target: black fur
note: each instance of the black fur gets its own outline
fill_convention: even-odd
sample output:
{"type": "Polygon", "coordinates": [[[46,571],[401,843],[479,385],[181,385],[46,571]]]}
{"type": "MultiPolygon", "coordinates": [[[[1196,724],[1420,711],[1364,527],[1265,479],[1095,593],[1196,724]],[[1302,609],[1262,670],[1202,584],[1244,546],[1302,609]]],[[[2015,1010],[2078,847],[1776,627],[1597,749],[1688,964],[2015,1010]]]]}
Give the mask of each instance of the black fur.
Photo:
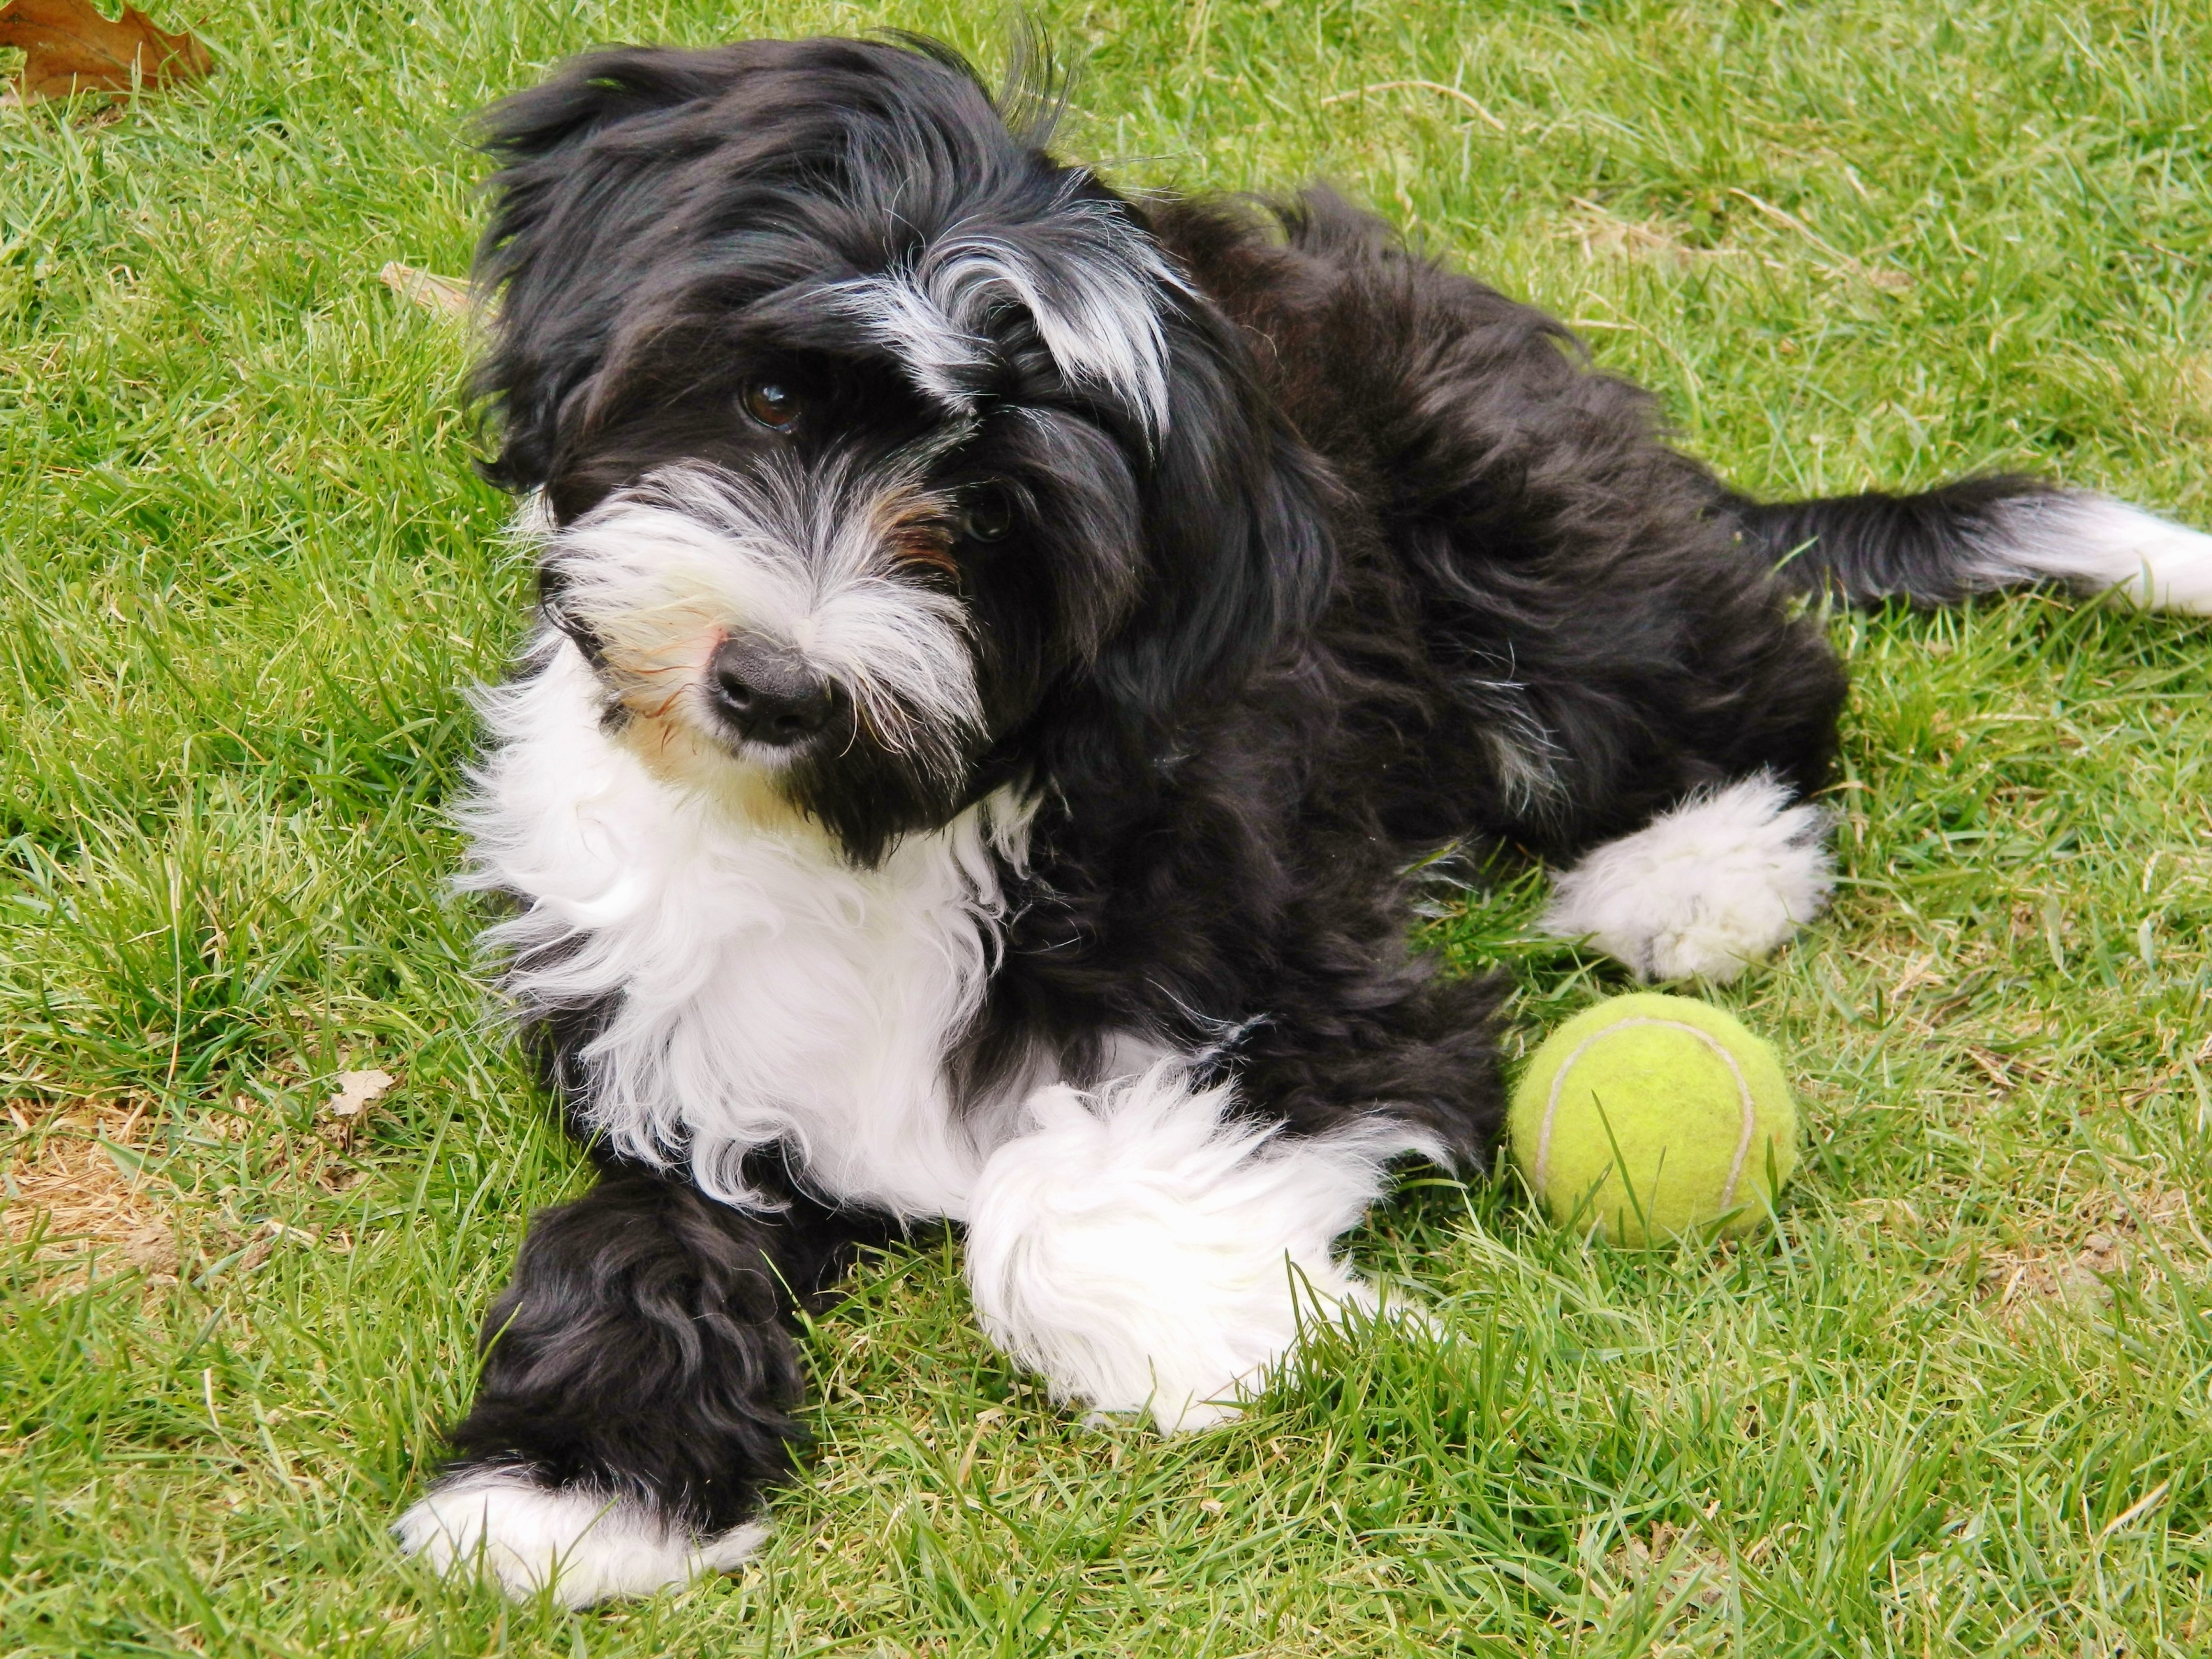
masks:
{"type": "MultiPolygon", "coordinates": [[[[1127,392],[1063,371],[1019,305],[989,312],[975,434],[941,464],[947,492],[999,479],[1018,507],[1018,533],[990,549],[945,538],[948,581],[971,615],[985,721],[958,737],[958,766],[930,769],[848,726],[793,773],[793,793],[863,865],[1003,785],[1042,801],[985,1015],[948,1062],[976,1097],[1047,1050],[1079,1077],[1111,1031],[1155,1032],[1237,1079],[1244,1111],[1312,1133],[1387,1113],[1469,1168],[1488,1157],[1501,1115],[1492,980],[1443,981],[1407,949],[1409,868],[1452,842],[1567,860],[1705,787],[1767,769],[1806,795],[1828,781],[1845,680],[1801,592],[1948,601],[1976,515],[2039,485],[1990,480],[1910,499],[1760,507],[1668,446],[1651,398],[1599,372],[1559,323],[1403,248],[1380,222],[1320,189],[1281,205],[1128,200],[1012,132],[957,60],[895,45],[822,40],[593,54],[490,112],[488,142],[501,162],[478,275],[504,295],[480,382],[503,440],[489,474],[514,490],[539,489],[566,524],[675,461],[744,472],[782,443],[818,462],[886,456],[943,420],[893,354],[858,332],[827,285],[900,267],[946,234],[981,228],[1048,273],[1101,253],[1070,241],[1083,214],[1166,257],[1151,295],[1164,340],[1169,418],[1159,430],[1127,392]],[[732,417],[740,390],[770,372],[810,388],[812,425],[788,438],[732,417]]],[[[799,1370],[782,1313],[823,1284],[858,1224],[795,1188],[781,1217],[748,1216],[618,1165],[591,1197],[540,1218],[490,1328],[483,1396],[455,1437],[462,1457],[641,1493],[700,1528],[729,1524],[784,1472],[799,1370]]],[[[575,1055],[608,1011],[540,1010],[552,1075],[588,1087],[575,1055]]],[[[561,570],[549,571],[548,615],[596,645],[562,607],[561,570]]]]}
{"type": "Polygon", "coordinates": [[[787,1323],[793,1306],[815,1304],[843,1269],[856,1243],[883,1238],[882,1223],[837,1213],[793,1194],[781,1213],[738,1212],[655,1174],[611,1168],[585,1197],[534,1216],[511,1285],[493,1306],[486,1327],[484,1358],[477,1400],[450,1439],[462,1465],[521,1468],[543,1484],[642,1498],[693,1531],[720,1533],[757,1511],[764,1488],[790,1475],[804,1382],[797,1342],[787,1323]]]}
{"type": "Polygon", "coordinates": [[[1850,605],[1867,605],[1898,598],[1923,607],[1954,605],[1970,595],[2033,580],[2022,573],[2006,573],[1998,559],[2008,539],[2007,520],[2020,506],[2063,494],[2047,483],[2018,476],[1997,475],[1962,480],[1923,494],[1901,495],[1879,492],[1818,501],[1765,504],[1731,495],[1727,506],[1755,555],[1776,566],[1785,581],[1808,592],[1830,592],[1850,605]]]}

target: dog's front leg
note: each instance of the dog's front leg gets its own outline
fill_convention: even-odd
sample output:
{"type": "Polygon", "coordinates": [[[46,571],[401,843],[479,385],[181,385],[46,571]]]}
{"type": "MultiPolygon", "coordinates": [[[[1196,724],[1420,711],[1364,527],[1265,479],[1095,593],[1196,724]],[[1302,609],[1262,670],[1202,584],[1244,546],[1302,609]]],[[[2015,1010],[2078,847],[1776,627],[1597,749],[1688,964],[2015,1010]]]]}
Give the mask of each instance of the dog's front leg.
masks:
{"type": "Polygon", "coordinates": [[[617,1170],[583,1198],[533,1218],[513,1282],[489,1314],[481,1383],[472,1410],[451,1436],[458,1459],[394,1528],[403,1547],[441,1568],[483,1571],[518,1597],[545,1589],[570,1607],[653,1590],[742,1563],[766,1535],[760,1520],[766,1489],[788,1475],[803,1371],[789,1318],[794,1295],[808,1296],[833,1278],[855,1232],[843,1219],[797,1198],[776,1212],[739,1212],[659,1174],[617,1170]]]}
{"type": "Polygon", "coordinates": [[[967,1256],[971,1293],[985,1330],[1007,1352],[1042,1374],[1057,1396],[1109,1411],[1149,1411],[1164,1431],[1202,1428],[1224,1419],[1296,1345],[1303,1322],[1375,1303],[1375,1293],[1334,1257],[1334,1241],[1358,1222],[1383,1185],[1385,1164],[1403,1145],[1370,1123],[1325,1136],[1297,1134],[1238,1115],[1231,1085],[1200,1088],[1170,1062],[1086,1096],[1061,1086],[1043,1090],[1028,1103],[1032,1129],[1000,1146],[983,1170],[968,1219],[967,1256]]]}

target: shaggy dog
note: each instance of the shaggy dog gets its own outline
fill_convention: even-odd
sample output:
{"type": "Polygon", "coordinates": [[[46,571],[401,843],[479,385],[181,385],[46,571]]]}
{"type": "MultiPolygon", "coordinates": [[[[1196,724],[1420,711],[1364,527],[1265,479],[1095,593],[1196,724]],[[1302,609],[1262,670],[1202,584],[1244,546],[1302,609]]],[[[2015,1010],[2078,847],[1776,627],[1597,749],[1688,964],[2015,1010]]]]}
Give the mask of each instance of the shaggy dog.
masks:
{"type": "Polygon", "coordinates": [[[2193,610],[2212,607],[2212,541],[2100,497],[2001,477],[1911,495],[1760,505],[1665,445],[1649,397],[1590,369],[1560,324],[1402,249],[1382,224],[1321,190],[1282,204],[1132,198],[1044,152],[1045,100],[989,95],[961,59],[925,41],[812,40],[595,53],[491,112],[495,204],[478,269],[501,297],[481,383],[501,423],[494,479],[531,497],[543,598],[523,672],[483,700],[494,740],[467,814],[476,885],[508,896],[506,987],[599,1178],[587,1196],[537,1217],[488,1325],[481,1386],[444,1474],[397,1527],[406,1548],[579,1605],[734,1565],[757,1546],[766,1493],[791,1474],[802,1372],[791,1311],[828,1291],[854,1244],[927,1219],[959,1224],[981,1327],[1062,1399],[1184,1430],[1218,1420],[1297,1343],[1302,1316],[1376,1302],[1334,1251],[1407,1156],[1480,1170],[1501,1118],[1492,980],[1442,980],[1407,950],[1412,872],[1446,848],[1538,856],[1563,868],[1547,922],[1654,979],[1729,977],[1816,914],[1832,885],[1821,809],[1846,683],[1805,597],[1942,602],[2051,578],[2193,610]]]}

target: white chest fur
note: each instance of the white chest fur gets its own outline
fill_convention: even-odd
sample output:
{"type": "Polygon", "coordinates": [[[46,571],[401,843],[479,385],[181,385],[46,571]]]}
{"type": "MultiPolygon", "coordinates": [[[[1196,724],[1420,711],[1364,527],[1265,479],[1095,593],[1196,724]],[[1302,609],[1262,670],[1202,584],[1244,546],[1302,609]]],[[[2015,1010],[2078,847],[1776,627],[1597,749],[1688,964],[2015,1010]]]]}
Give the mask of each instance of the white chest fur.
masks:
{"type": "Polygon", "coordinates": [[[589,1123],[625,1155],[689,1169],[702,1188],[730,1202],[747,1200],[741,1161],[756,1146],[781,1141],[802,1159],[811,1183],[829,1195],[879,1203],[905,1215],[964,1217],[976,1172],[1005,1126],[957,1118],[945,1085],[945,1054],[975,1012],[990,969],[1003,903],[992,853],[1018,862],[1027,815],[994,797],[935,834],[908,839],[875,871],[855,871],[812,829],[798,822],[762,827],[696,791],[663,781],[600,726],[600,700],[592,672],[570,642],[545,641],[539,672],[483,699],[496,743],[462,819],[474,842],[469,884],[521,894],[528,908],[492,930],[493,943],[537,959],[508,981],[525,1007],[618,998],[611,1024],[581,1056],[591,1079],[589,1123]]]}

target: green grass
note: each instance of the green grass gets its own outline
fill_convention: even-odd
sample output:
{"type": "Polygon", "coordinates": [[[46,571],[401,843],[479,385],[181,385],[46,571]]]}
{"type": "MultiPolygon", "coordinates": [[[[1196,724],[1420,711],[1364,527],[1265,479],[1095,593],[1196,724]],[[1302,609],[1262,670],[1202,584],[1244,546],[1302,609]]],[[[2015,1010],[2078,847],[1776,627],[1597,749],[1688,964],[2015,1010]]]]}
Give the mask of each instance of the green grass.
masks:
{"type": "MultiPolygon", "coordinates": [[[[526,1213],[583,1179],[481,1008],[442,812],[471,752],[465,684],[500,670],[527,590],[471,460],[463,338],[374,283],[384,261],[462,269],[479,165],[458,141],[465,112],[592,41],[909,25],[992,52],[985,8],[930,4],[353,6],[284,0],[180,0],[222,63],[206,86],[103,119],[0,108],[0,1068],[9,1107],[0,1289],[0,1654],[418,1655],[2197,1654],[2212,1648],[2212,1255],[2194,1211],[2208,1153],[2208,641],[2202,624],[2022,596],[1954,615],[1838,620],[1856,678],[1838,805],[1846,883],[1832,915],[1719,998],[1784,1046],[1811,1125],[1809,1159],[1774,1237],[1708,1260],[1593,1250],[1547,1232],[1502,1185],[1421,1184],[1356,1240],[1363,1258],[1422,1287],[1449,1338],[1382,1331],[1328,1338],[1238,1426],[1187,1440],[1079,1427],[975,1334],[951,1244],[893,1252],[811,1331],[820,1455],[757,1568],[658,1600],[578,1616],[437,1583],[396,1559],[381,1530],[425,1478],[526,1213]],[[349,1146],[316,1118],[345,1066],[401,1075],[349,1146]]],[[[1578,322],[1602,362],[1661,389],[1687,444],[1750,488],[1781,495],[2027,466],[2212,521],[2212,15],[2159,3],[1439,0],[1133,0],[1049,13],[1086,72],[1066,143],[1137,182],[1247,188],[1330,174],[1439,252],[1578,322]]],[[[1511,877],[1432,925],[1451,963],[1511,973],[1520,1042],[1622,980],[1528,932],[1538,887],[1511,877]]]]}

